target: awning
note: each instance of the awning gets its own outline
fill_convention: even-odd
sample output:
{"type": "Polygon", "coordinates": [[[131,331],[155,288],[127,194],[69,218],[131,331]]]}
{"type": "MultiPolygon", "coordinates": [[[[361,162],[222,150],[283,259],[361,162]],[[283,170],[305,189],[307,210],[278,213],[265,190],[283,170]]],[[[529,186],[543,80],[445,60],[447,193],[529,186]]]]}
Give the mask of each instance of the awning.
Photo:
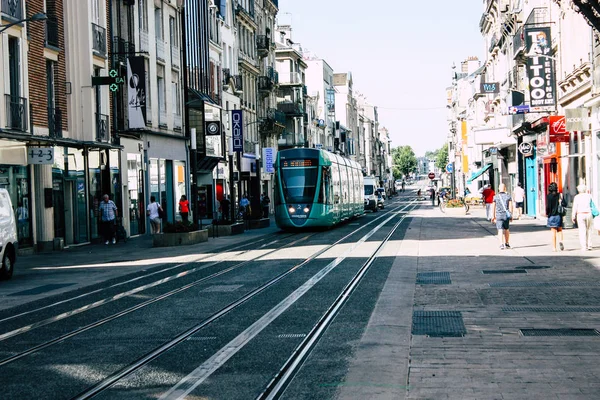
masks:
{"type": "Polygon", "coordinates": [[[214,169],[223,158],[219,157],[206,156],[199,160],[197,168],[197,172],[202,173],[212,173],[214,169]]]}
{"type": "Polygon", "coordinates": [[[489,169],[491,168],[493,164],[489,163],[488,164],[479,170],[473,173],[467,182],[468,183],[470,184],[471,182],[479,177],[489,169]]]}
{"type": "Polygon", "coordinates": [[[188,87],[188,100],[187,105],[194,107],[201,107],[203,103],[208,103],[214,105],[218,105],[210,96],[197,90],[188,87]]]}

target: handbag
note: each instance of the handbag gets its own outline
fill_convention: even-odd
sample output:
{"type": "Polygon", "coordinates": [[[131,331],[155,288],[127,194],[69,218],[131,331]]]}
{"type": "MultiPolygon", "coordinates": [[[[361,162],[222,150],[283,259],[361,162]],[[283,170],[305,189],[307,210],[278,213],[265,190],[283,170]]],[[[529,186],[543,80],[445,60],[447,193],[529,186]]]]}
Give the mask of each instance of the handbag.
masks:
{"type": "Polygon", "coordinates": [[[499,202],[502,206],[506,215],[507,219],[512,219],[512,214],[509,212],[504,203],[504,199],[501,197],[499,197],[499,202]]]}
{"type": "Polygon", "coordinates": [[[590,201],[590,205],[592,216],[595,217],[599,215],[600,215],[600,213],[596,207],[592,199],[590,201]]]}
{"type": "Polygon", "coordinates": [[[559,198],[557,209],[557,213],[561,216],[565,216],[566,214],[566,210],[564,206],[563,205],[564,200],[561,195],[559,198]]]}

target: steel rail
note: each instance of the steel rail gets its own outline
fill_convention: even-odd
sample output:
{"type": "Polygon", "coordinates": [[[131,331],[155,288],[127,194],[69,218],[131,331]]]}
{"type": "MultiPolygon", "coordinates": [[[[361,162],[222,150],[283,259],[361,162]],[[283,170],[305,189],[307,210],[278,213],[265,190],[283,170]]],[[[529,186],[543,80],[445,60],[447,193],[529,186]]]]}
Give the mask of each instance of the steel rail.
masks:
{"type": "MultiPolygon", "coordinates": [[[[140,369],[153,360],[157,358],[174,347],[218,319],[229,313],[283,279],[293,272],[307,264],[335,246],[366,227],[380,219],[385,217],[387,213],[377,217],[346,235],[332,244],[316,252],[300,263],[293,266],[288,270],[275,277],[264,284],[231,303],[204,320],[155,349],[140,358],[129,365],[116,372],[72,398],[72,400],[82,400],[92,398],[106,390],[122,379],[140,369]]],[[[412,205],[399,206],[395,209],[406,208],[412,205]]]]}

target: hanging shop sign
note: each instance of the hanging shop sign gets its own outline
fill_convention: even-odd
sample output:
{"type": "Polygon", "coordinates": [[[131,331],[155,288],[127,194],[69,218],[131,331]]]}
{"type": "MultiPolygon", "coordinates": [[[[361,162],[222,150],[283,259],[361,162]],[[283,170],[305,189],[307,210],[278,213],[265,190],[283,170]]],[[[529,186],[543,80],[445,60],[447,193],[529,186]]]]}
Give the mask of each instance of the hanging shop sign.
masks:
{"type": "Polygon", "coordinates": [[[524,156],[527,157],[532,155],[533,153],[533,147],[532,143],[530,143],[522,142],[518,147],[519,152],[524,156]]]}
{"type": "Polygon", "coordinates": [[[498,82],[481,82],[480,85],[480,93],[483,94],[498,94],[500,91],[500,86],[498,82]]]}
{"type": "Polygon", "coordinates": [[[275,152],[274,148],[270,147],[267,147],[262,149],[262,154],[265,172],[268,173],[274,173],[275,171],[273,165],[275,156],[275,152]]]}
{"type": "Polygon", "coordinates": [[[243,123],[242,110],[232,110],[232,128],[233,146],[233,150],[237,153],[243,152],[244,141],[243,132],[243,123]]]}
{"type": "Polygon", "coordinates": [[[548,27],[532,27],[525,29],[525,36],[527,60],[527,69],[530,97],[530,105],[533,107],[556,107],[555,78],[554,64],[551,55],[551,29],[548,27]]]}
{"type": "Polygon", "coordinates": [[[220,136],[221,132],[221,125],[220,121],[206,121],[206,135],[216,136],[220,136]]]}
{"type": "Polygon", "coordinates": [[[549,116],[549,143],[564,142],[569,142],[569,133],[566,129],[566,120],[565,116],[549,116]]]}
{"type": "Polygon", "coordinates": [[[566,127],[567,132],[580,132],[589,130],[589,126],[588,109],[583,107],[578,108],[570,109],[565,109],[566,127]]]}
{"type": "Polygon", "coordinates": [[[146,83],[145,58],[141,56],[136,56],[127,58],[127,71],[128,93],[128,127],[131,129],[135,129],[146,128],[146,83]]]}

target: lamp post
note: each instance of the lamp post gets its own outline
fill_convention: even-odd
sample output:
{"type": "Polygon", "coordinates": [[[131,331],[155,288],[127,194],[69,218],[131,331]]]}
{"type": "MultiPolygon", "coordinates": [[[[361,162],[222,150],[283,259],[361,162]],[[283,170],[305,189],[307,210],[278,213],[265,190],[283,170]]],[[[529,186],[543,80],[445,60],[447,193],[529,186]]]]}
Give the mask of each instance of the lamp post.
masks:
{"type": "Polygon", "coordinates": [[[4,25],[0,25],[0,33],[4,32],[4,31],[13,26],[23,22],[32,22],[43,21],[48,19],[47,15],[44,13],[36,13],[31,16],[31,17],[23,19],[4,25]]]}

